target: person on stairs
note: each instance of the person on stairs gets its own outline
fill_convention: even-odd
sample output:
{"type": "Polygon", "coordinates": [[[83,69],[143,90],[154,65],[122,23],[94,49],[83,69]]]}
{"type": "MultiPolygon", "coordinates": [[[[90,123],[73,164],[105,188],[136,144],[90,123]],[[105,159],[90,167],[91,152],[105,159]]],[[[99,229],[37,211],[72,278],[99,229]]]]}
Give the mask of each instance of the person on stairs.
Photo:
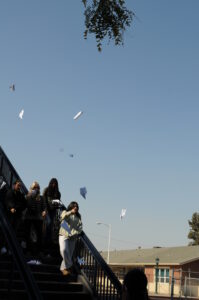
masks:
{"type": "Polygon", "coordinates": [[[25,217],[26,238],[27,244],[27,251],[32,253],[33,255],[37,256],[41,255],[43,249],[43,245],[42,241],[43,237],[43,222],[46,216],[47,211],[46,208],[46,204],[43,198],[40,194],[40,187],[38,182],[34,181],[30,187],[29,191],[26,197],[27,205],[27,209],[25,217]],[[36,233],[36,241],[33,242],[31,238],[31,234],[33,229],[33,227],[36,233]]]}
{"type": "Polygon", "coordinates": [[[72,259],[75,247],[77,237],[82,231],[83,226],[82,223],[81,216],[79,212],[79,206],[77,202],[73,201],[69,205],[61,214],[61,223],[59,233],[59,241],[60,253],[63,259],[60,266],[60,269],[63,275],[66,276],[70,274],[72,269],[73,263],[72,259]]]}
{"type": "Polygon", "coordinates": [[[60,200],[61,198],[61,194],[59,190],[59,186],[58,181],[56,178],[51,178],[49,182],[48,187],[45,188],[43,192],[43,197],[46,203],[47,209],[48,214],[46,220],[46,244],[49,249],[52,247],[54,240],[54,229],[56,216],[56,212],[58,208],[58,205],[56,201],[60,200]]]}
{"type": "Polygon", "coordinates": [[[22,184],[20,180],[16,180],[14,183],[13,188],[7,191],[9,192],[6,193],[5,202],[5,206],[7,210],[9,220],[16,234],[17,235],[19,227],[20,227],[23,222],[23,218],[22,215],[25,210],[27,206],[25,197],[23,193],[21,191],[22,184]]]}

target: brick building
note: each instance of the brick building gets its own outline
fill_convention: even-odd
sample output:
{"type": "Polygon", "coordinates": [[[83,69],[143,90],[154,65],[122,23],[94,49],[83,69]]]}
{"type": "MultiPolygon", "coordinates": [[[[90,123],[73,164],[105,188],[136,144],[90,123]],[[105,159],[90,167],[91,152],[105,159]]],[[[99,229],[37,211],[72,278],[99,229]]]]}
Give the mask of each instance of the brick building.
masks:
{"type": "MultiPolygon", "coordinates": [[[[139,267],[143,269],[148,279],[148,288],[149,294],[153,294],[157,293],[161,294],[170,295],[173,277],[174,286],[174,295],[179,296],[185,295],[190,296],[199,297],[199,246],[183,246],[179,247],[156,247],[149,249],[122,250],[118,251],[111,251],[109,255],[109,265],[122,282],[124,276],[128,270],[134,267],[139,267]]],[[[103,251],[102,255],[106,259],[108,253],[103,251]]]]}

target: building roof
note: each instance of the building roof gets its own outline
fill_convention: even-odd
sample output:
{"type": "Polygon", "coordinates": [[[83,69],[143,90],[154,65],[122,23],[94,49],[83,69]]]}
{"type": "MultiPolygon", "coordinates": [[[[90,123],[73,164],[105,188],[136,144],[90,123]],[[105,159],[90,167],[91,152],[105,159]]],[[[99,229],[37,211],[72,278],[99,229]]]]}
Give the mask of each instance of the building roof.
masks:
{"type": "MultiPolygon", "coordinates": [[[[199,259],[199,246],[180,246],[178,247],[157,247],[149,249],[122,250],[118,251],[110,251],[109,256],[109,261],[111,265],[156,265],[156,258],[159,258],[159,265],[180,265],[194,261],[199,259]]],[[[107,252],[103,252],[102,255],[106,260],[107,257],[107,252]]]]}

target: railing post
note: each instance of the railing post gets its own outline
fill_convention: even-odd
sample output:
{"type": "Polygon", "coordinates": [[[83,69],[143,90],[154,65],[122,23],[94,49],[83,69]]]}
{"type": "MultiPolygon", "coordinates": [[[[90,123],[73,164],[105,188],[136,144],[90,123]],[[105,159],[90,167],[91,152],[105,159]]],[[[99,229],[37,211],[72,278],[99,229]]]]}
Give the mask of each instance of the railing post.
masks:
{"type": "Polygon", "coordinates": [[[95,291],[96,289],[97,284],[96,286],[97,275],[97,263],[95,259],[94,275],[94,287],[95,291]]]}
{"type": "Polygon", "coordinates": [[[174,269],[172,269],[172,273],[171,286],[171,300],[173,300],[174,290],[174,269]]]}

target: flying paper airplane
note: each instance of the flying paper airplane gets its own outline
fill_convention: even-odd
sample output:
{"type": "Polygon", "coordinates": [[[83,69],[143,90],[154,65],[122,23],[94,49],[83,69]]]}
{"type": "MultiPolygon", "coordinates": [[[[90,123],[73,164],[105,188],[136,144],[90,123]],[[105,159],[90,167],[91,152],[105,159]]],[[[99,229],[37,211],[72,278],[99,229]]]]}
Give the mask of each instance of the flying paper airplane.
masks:
{"type": "Polygon", "coordinates": [[[82,187],[81,189],[80,187],[80,193],[83,198],[86,199],[87,190],[86,187],[82,187]]]}
{"type": "Polygon", "coordinates": [[[69,154],[69,155],[72,159],[74,156],[73,154],[69,154]]]}
{"type": "Polygon", "coordinates": [[[15,91],[15,84],[11,84],[13,85],[9,85],[11,86],[9,87],[11,91],[15,91]]]}
{"type": "Polygon", "coordinates": [[[72,118],[75,120],[79,118],[83,113],[84,112],[80,111],[72,118]]]}
{"type": "Polygon", "coordinates": [[[120,215],[120,219],[123,220],[121,219],[125,216],[126,212],[126,209],[122,209],[120,215]]]}
{"type": "Polygon", "coordinates": [[[22,119],[23,119],[24,110],[23,111],[23,108],[19,114],[19,118],[22,119]]]}

